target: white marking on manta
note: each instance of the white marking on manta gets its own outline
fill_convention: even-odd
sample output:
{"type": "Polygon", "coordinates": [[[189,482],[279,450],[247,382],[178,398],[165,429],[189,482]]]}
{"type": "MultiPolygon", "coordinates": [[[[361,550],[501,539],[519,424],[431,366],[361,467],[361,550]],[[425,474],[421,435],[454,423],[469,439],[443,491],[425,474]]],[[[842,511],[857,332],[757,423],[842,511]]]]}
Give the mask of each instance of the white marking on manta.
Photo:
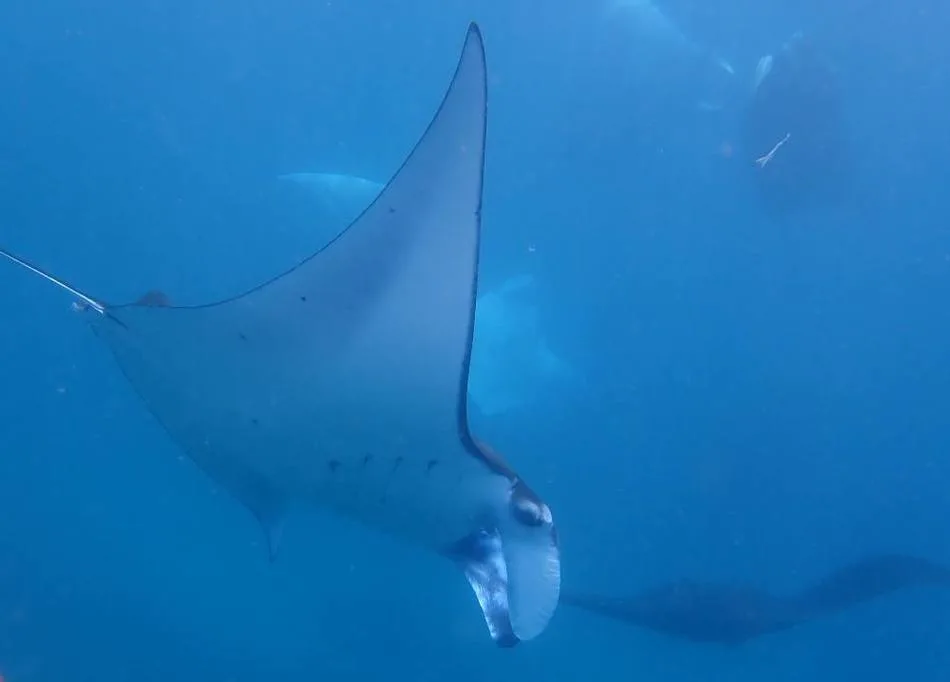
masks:
{"type": "MultiPolygon", "coordinates": [[[[581,383],[579,372],[550,348],[540,325],[536,299],[538,286],[532,275],[517,275],[504,280],[499,286],[479,294],[476,307],[475,333],[468,390],[471,399],[482,414],[490,416],[513,412],[537,404],[539,395],[560,389],[569,390],[581,383]]],[[[324,211],[348,221],[359,215],[379,194],[385,185],[362,177],[337,173],[296,172],[278,176],[304,186],[324,211]]]]}
{"type": "Polygon", "coordinates": [[[498,455],[472,437],[467,420],[467,388],[474,321],[488,89],[481,32],[471,25],[455,75],[439,109],[420,141],[377,199],[332,242],[283,274],[236,297],[205,305],[177,306],[160,292],[151,292],[131,304],[112,305],[69,285],[6,250],[0,253],[80,298],[79,308],[155,417],[197,465],[250,509],[267,529],[275,554],[281,519],[290,506],[301,503],[334,510],[457,561],[476,593],[492,638],[506,647],[542,633],[557,606],[560,586],[560,555],[551,510],[498,455]]]}

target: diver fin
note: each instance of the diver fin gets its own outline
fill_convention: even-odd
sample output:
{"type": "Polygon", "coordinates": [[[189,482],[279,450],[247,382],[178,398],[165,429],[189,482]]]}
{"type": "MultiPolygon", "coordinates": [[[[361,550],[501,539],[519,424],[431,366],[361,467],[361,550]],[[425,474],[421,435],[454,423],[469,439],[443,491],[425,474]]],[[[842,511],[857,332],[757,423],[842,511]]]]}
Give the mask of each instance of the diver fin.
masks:
{"type": "Polygon", "coordinates": [[[513,647],[520,641],[512,627],[509,611],[508,574],[500,534],[496,531],[480,530],[465,538],[454,547],[451,553],[460,567],[473,590],[481,608],[491,637],[500,647],[513,647]]]}
{"type": "Polygon", "coordinates": [[[101,314],[105,312],[105,305],[101,303],[60,279],[27,261],[4,249],[0,249],[0,255],[29,271],[33,272],[58,287],[72,294],[81,300],[82,303],[92,308],[97,312],[101,314]]]}

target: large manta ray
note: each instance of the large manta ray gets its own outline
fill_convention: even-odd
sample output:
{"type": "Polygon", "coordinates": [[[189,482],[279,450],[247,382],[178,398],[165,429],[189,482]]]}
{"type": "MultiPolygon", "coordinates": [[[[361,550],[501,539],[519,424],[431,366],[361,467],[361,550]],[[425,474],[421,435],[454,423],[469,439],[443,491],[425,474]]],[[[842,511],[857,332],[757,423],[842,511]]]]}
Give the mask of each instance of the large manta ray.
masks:
{"type": "Polygon", "coordinates": [[[471,25],[455,75],[435,117],[407,160],[373,203],[330,244],[281,275],[233,298],[205,305],[175,306],[165,294],[153,290],[135,302],[116,306],[81,291],[5,250],[1,254],[72,293],[96,334],[108,345],[123,373],[173,439],[208,474],[244,504],[263,524],[275,554],[281,519],[292,505],[304,503],[327,508],[398,536],[457,562],[473,588],[494,641],[507,647],[543,632],[559,601],[560,553],[551,511],[505,461],[469,433],[466,397],[475,314],[487,99],[485,56],[480,31],[471,25]]]}
{"type": "Polygon", "coordinates": [[[898,555],[876,555],[856,562],[834,572],[810,588],[792,596],[779,596],[746,586],[697,582],[685,580],[663,585],[628,598],[597,596],[564,593],[560,598],[562,603],[630,624],[692,641],[735,645],[763,635],[784,630],[905,587],[931,585],[950,587],[950,568],[920,558],[898,555]]]}

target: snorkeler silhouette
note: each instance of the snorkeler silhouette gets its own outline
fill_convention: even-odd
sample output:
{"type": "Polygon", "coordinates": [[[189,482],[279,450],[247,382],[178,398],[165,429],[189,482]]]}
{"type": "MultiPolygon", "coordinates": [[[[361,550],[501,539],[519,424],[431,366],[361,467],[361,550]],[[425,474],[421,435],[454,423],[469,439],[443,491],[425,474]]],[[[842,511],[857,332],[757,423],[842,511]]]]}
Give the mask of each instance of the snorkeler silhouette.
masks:
{"type": "Polygon", "coordinates": [[[889,554],[869,557],[837,570],[812,587],[792,596],[779,596],[746,586],[697,582],[685,580],[663,585],[628,598],[605,597],[561,593],[561,603],[633,625],[692,641],[735,645],[766,634],[781,631],[903,588],[928,585],[950,587],[950,568],[920,558],[889,554]]]}
{"type": "Polygon", "coordinates": [[[773,216],[782,217],[808,210],[836,205],[845,200],[852,188],[840,89],[832,67],[805,36],[797,32],[777,54],[761,57],[756,70],[754,92],[743,113],[740,132],[743,157],[748,159],[749,172],[765,207],[773,216]]]}

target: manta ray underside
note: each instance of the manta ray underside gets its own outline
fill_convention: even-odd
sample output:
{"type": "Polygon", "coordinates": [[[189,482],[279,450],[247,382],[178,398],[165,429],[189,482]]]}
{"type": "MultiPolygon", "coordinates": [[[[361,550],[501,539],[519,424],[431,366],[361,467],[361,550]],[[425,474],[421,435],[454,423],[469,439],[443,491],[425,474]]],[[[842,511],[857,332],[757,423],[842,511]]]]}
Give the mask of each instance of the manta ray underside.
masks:
{"type": "Polygon", "coordinates": [[[473,438],[468,426],[466,397],[475,312],[486,119],[486,71],[481,32],[472,24],[454,77],[437,114],[403,165],[372,204],[332,242],[285,273],[241,295],[212,304],[180,307],[155,290],[132,303],[114,306],[78,290],[6,250],[1,254],[72,293],[97,336],[108,345],[124,375],[177,444],[209,475],[250,509],[265,527],[275,554],[280,523],[289,506],[304,502],[350,516],[456,561],[472,586],[494,640],[505,647],[543,632],[559,601],[560,553],[550,509],[499,456],[473,438]]]}

